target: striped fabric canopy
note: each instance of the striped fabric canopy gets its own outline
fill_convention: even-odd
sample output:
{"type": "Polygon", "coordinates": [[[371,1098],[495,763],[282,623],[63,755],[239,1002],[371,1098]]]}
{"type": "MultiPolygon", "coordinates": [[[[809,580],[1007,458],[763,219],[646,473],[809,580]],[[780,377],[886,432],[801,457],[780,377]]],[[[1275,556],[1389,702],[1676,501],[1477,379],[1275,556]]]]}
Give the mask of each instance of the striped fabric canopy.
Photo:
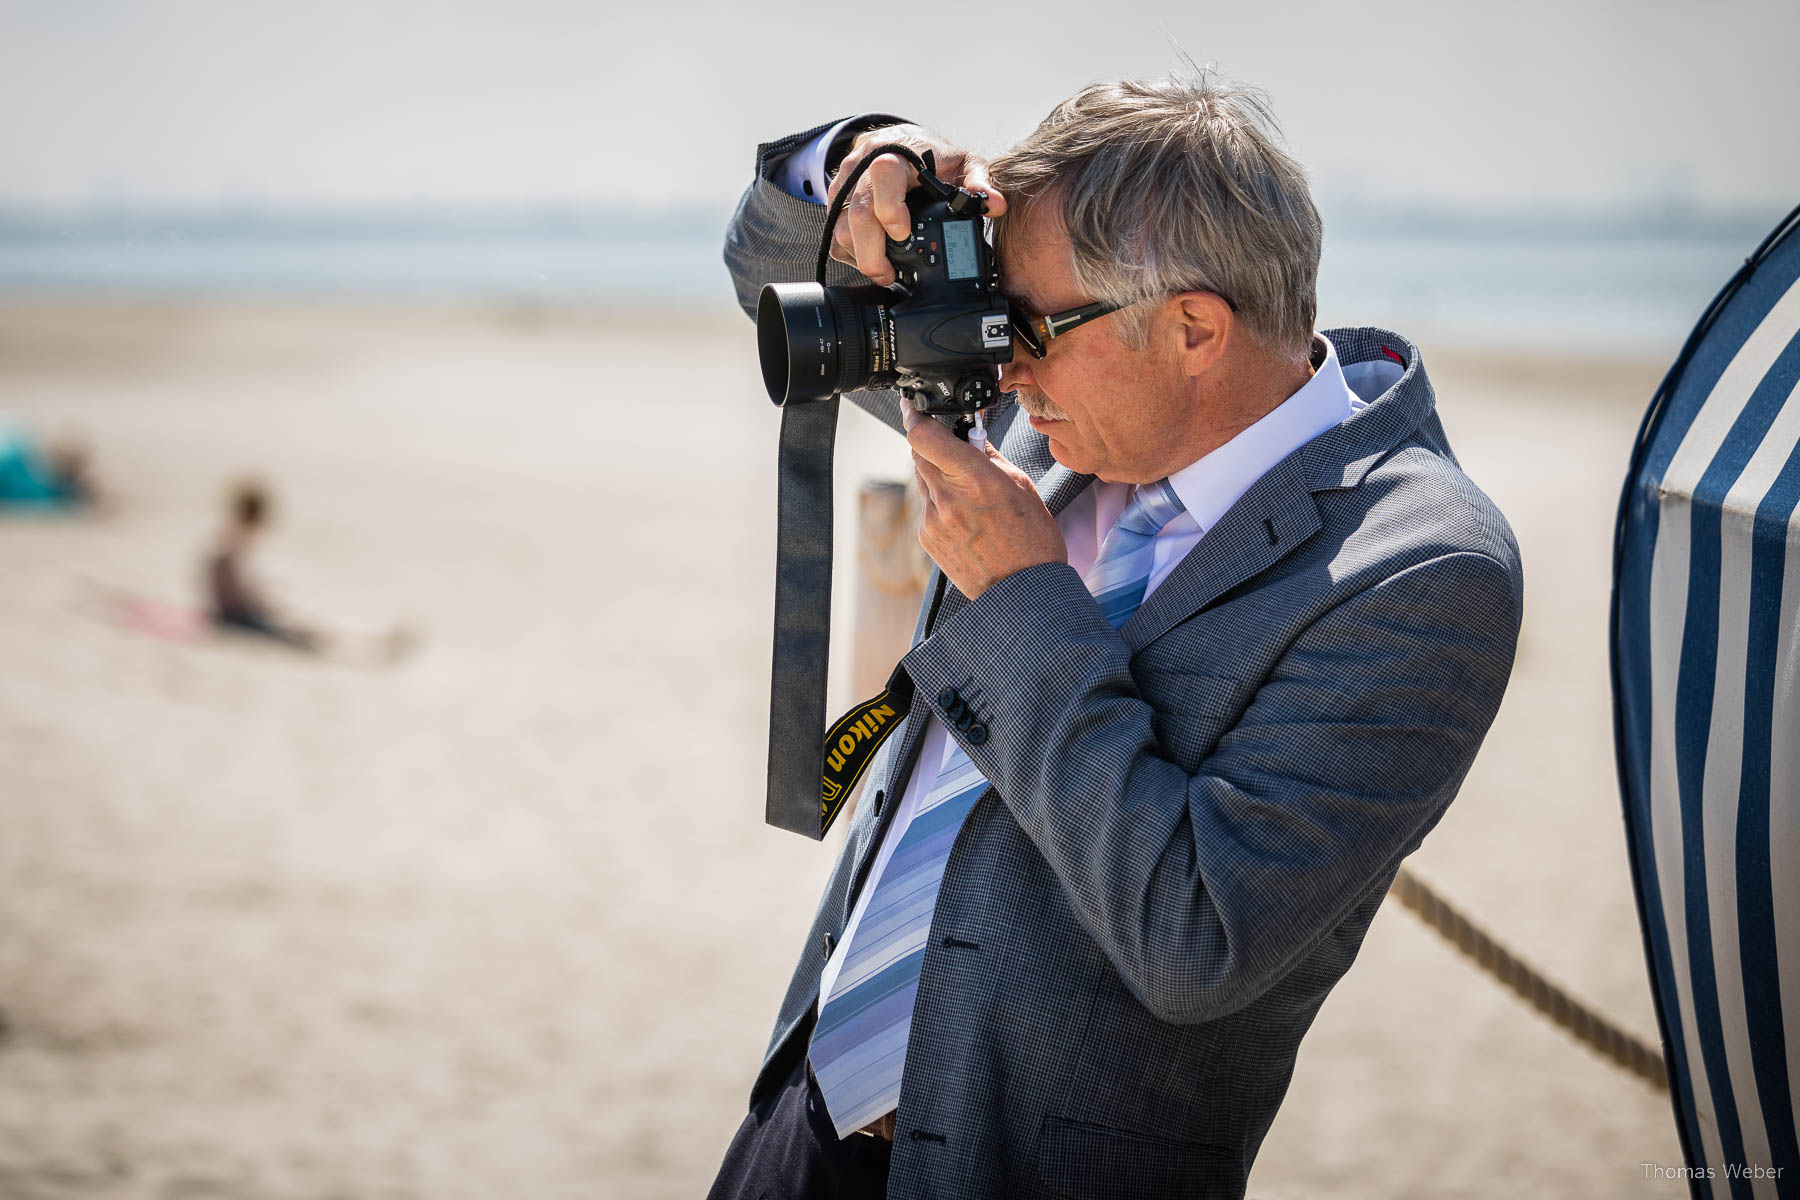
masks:
{"type": "Polygon", "coordinates": [[[1696,1196],[1794,1195],[1800,1180],[1793,1081],[1800,1078],[1800,238],[1796,208],[1716,297],[1656,395],[1641,427],[1621,505],[1617,536],[1612,638],[1617,746],[1630,856],[1677,1118],[1696,1196]]]}

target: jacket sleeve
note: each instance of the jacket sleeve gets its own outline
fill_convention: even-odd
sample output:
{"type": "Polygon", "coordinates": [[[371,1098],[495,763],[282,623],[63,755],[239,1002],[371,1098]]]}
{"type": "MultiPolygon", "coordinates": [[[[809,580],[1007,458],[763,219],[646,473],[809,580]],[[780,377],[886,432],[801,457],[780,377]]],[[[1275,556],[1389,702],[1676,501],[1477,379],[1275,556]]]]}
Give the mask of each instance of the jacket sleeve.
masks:
{"type": "MultiPolygon", "coordinates": [[[[786,156],[840,122],[836,119],[757,147],[756,173],[727,226],[723,255],[740,305],[754,322],[758,297],[767,282],[814,282],[818,250],[825,228],[827,207],[788,194],[773,181],[773,170],[786,156]]],[[[866,390],[848,394],[852,401],[898,431],[903,431],[898,393],[888,390],[866,390]]],[[[827,283],[832,286],[868,285],[869,280],[852,266],[831,260],[827,268],[827,283]]],[[[904,119],[874,113],[868,120],[899,124],[904,119]]]]}
{"type": "Polygon", "coordinates": [[[1343,600],[1303,629],[1257,690],[1245,712],[1192,774],[1164,755],[1129,668],[1129,651],[1074,571],[1064,563],[1035,567],[1008,578],[950,617],[904,661],[924,695],[980,689],[991,736],[967,749],[1056,874],[1083,923],[1141,1003],[1164,1022],[1195,1023],[1217,1019],[1255,1000],[1316,946],[1421,840],[1453,798],[1497,710],[1513,660],[1521,614],[1518,570],[1484,554],[1458,551],[1418,562],[1343,600]]]}

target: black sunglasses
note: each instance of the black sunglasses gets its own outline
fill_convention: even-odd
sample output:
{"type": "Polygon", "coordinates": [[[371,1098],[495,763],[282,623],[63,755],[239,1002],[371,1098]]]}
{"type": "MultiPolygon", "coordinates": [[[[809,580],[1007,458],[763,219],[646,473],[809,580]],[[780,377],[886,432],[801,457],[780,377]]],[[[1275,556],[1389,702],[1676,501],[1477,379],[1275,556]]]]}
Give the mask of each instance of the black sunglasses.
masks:
{"type": "MultiPolygon", "coordinates": [[[[1041,360],[1046,356],[1046,349],[1049,341],[1083,324],[1120,310],[1128,305],[1098,301],[1046,316],[1034,316],[1015,300],[1008,298],[1009,319],[1013,333],[1034,357],[1041,360]]],[[[1230,298],[1216,292],[1234,313],[1239,308],[1230,298]]]]}
{"type": "Polygon", "coordinates": [[[1044,317],[1033,316],[1015,300],[1008,299],[1010,323],[1014,334],[1035,358],[1043,359],[1050,340],[1082,324],[1119,310],[1124,306],[1105,302],[1095,302],[1044,317]]]}

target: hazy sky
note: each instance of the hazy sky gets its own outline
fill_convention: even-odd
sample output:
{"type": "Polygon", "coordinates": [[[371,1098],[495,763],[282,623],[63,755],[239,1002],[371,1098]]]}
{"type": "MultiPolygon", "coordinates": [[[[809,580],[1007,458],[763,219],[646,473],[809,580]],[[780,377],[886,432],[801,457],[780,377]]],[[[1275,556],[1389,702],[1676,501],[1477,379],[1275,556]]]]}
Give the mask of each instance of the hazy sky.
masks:
{"type": "Polygon", "coordinates": [[[466,206],[613,202],[725,205],[748,177],[755,143],[836,115],[873,109],[906,113],[986,150],[1024,134],[1055,102],[1093,79],[1161,75],[1176,63],[1173,45],[1269,92],[1292,145],[1329,197],[1533,207],[1672,199],[1783,210],[1800,199],[1799,3],[1793,0],[1362,3],[1153,4],[1140,0],[995,4],[597,3],[145,2],[0,0],[0,206],[181,204],[466,206]]]}

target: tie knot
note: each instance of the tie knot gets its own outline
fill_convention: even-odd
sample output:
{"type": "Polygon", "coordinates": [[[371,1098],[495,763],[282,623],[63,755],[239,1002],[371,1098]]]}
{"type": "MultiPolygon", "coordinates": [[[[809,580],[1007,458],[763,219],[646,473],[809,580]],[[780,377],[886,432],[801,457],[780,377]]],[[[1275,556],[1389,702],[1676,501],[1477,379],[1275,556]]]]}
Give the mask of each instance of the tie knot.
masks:
{"type": "Polygon", "coordinates": [[[1186,509],[1169,481],[1165,478],[1152,484],[1137,486],[1130,501],[1116,524],[1135,533],[1153,537],[1186,509]]]}

